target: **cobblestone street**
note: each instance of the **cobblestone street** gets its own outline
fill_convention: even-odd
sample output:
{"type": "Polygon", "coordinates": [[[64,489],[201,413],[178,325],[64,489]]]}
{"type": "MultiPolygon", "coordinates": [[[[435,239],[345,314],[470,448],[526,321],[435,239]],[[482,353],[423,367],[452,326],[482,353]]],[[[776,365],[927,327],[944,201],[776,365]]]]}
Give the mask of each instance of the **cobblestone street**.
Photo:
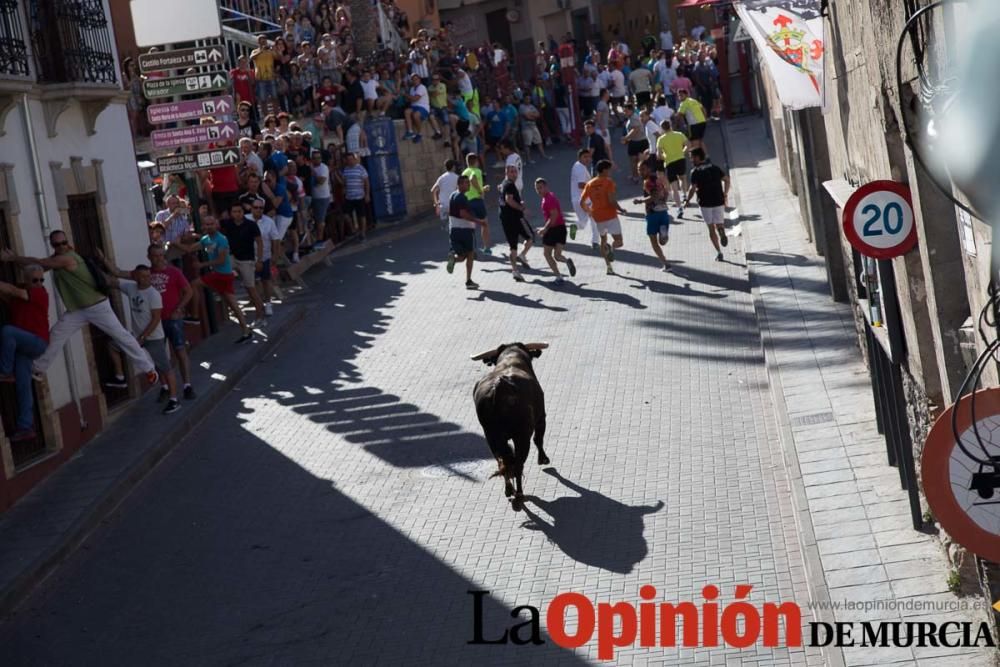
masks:
{"type": "MultiPolygon", "coordinates": [[[[570,653],[555,646],[472,646],[473,589],[491,591],[484,622],[486,638],[498,637],[518,604],[545,608],[559,592],[580,592],[596,602],[638,601],[640,585],[655,585],[658,601],[701,601],[702,585],[718,585],[722,604],[732,601],[737,584],[752,584],[751,603],[798,601],[807,623],[809,593],[740,238],[734,237],[723,263],[716,263],[696,207],[672,231],[668,251],[675,273],[661,274],[646,240],[635,189],[619,171],[626,246],[617,256],[617,276],[605,276],[601,261],[587,245],[571,244],[579,272],[572,285],[554,286],[537,248],[525,284],[514,283],[501,257],[475,265],[480,291],[465,291],[460,275],[445,272],[446,233],[435,229],[343,260],[307,277],[309,313],[303,324],[246,378],[59,571],[0,630],[6,664],[255,664],[575,664],[596,660],[596,641],[570,653]],[[486,368],[468,355],[511,341],[548,341],[552,346],[534,363],[547,398],[549,469],[528,460],[526,511],[511,512],[474,412],[471,386],[486,368]]],[[[644,649],[637,646],[617,652],[615,664],[824,664],[819,649],[644,649]]],[[[568,210],[568,173],[575,154],[564,148],[550,164],[528,165],[525,182],[544,174],[568,210]]],[[[538,227],[537,196],[527,198],[538,227]]]]}

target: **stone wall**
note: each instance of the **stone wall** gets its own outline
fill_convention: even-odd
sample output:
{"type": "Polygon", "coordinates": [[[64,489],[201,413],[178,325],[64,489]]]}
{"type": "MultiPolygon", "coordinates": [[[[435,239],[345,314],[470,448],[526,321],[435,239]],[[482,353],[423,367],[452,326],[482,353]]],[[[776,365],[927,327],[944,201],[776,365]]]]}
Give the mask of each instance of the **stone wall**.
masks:
{"type": "Polygon", "coordinates": [[[443,146],[443,141],[432,141],[428,126],[420,144],[402,138],[406,131],[404,121],[398,120],[394,122],[403,182],[406,198],[407,217],[411,218],[433,212],[434,207],[430,190],[437,178],[444,170],[444,162],[453,157],[451,149],[443,146]]]}

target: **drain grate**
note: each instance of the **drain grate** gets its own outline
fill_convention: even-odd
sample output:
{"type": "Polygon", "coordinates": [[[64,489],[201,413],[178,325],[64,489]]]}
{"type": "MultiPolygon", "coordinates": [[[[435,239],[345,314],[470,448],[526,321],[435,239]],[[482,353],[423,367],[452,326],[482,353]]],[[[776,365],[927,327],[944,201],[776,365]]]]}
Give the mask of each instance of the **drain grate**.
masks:
{"type": "Polygon", "coordinates": [[[805,415],[791,419],[790,422],[792,426],[804,426],[821,424],[834,421],[834,414],[831,412],[825,412],[808,415],[805,415]]]}

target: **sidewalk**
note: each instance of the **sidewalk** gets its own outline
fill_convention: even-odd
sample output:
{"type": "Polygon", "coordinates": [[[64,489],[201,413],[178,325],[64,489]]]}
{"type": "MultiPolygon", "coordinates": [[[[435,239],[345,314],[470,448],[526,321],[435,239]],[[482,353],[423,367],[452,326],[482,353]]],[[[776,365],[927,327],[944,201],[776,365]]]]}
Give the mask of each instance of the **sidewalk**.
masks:
{"type": "MultiPolygon", "coordinates": [[[[170,416],[161,416],[152,391],[139,398],[71,459],[0,517],[0,617],[11,613],[32,588],[55,570],[164,458],[168,455],[283,338],[291,333],[304,318],[309,307],[286,290],[286,298],[250,344],[232,345],[239,332],[231,322],[223,331],[207,339],[192,352],[192,384],[198,393],[194,401],[182,401],[182,410],[170,416]]],[[[436,219],[383,225],[363,243],[346,243],[327,257],[330,262],[349,257],[360,251],[387,244],[423,230],[436,223],[436,219]]],[[[310,274],[315,279],[321,271],[310,274]]]]}
{"type": "MultiPolygon", "coordinates": [[[[815,602],[822,603],[827,591],[832,604],[871,601],[983,603],[975,598],[959,598],[948,591],[949,563],[937,537],[912,530],[906,492],[900,489],[898,471],[887,464],[885,440],[877,431],[870,381],[858,343],[850,306],[835,303],[829,295],[823,260],[810,249],[799,213],[798,202],[787,189],[760,117],[731,121],[732,175],[737,188],[750,277],[785,453],[793,483],[793,493],[815,602]]],[[[993,650],[934,647],[893,648],[845,647],[842,652],[847,666],[899,664],[940,665],[993,665],[995,656],[993,650]]],[[[987,620],[985,610],[929,611],[836,609],[824,613],[838,621],[892,620],[948,622],[987,620]]]]}

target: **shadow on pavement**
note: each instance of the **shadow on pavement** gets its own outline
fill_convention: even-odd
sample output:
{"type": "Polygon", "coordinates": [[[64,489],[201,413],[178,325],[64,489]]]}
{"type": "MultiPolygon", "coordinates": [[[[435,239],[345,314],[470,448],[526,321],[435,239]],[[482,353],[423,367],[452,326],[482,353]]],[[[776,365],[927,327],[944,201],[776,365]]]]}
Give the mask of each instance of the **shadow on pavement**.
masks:
{"type": "Polygon", "coordinates": [[[579,496],[564,496],[548,502],[534,496],[525,496],[524,511],[530,520],[523,523],[521,527],[540,531],[569,557],[580,563],[618,573],[627,574],[646,557],[648,550],[644,532],[644,516],[660,511],[664,506],[662,500],[651,506],[630,506],[579,485],[565,478],[554,468],[546,468],[542,471],[554,478],[579,496]],[[529,509],[528,503],[537,507],[551,518],[547,521],[529,509]]]}
{"type": "MultiPolygon", "coordinates": [[[[368,385],[356,360],[394,321],[381,311],[399,299],[405,287],[392,276],[426,272],[426,243],[406,243],[392,251],[353,258],[311,278],[314,288],[303,301],[312,306],[306,323],[247,376],[96,532],[0,628],[4,665],[222,665],[587,664],[547,639],[543,646],[468,646],[473,630],[473,597],[466,592],[483,587],[367,508],[359,497],[411,468],[432,464],[461,476],[464,464],[490,457],[484,438],[377,387],[368,385]],[[331,480],[348,459],[337,451],[354,445],[363,447],[378,459],[350,459],[366,470],[350,488],[339,489],[331,480]],[[308,417],[313,423],[288,418],[288,409],[308,417]],[[395,468],[374,465],[379,459],[395,468]]],[[[513,623],[511,608],[488,596],[483,602],[485,636],[494,638],[513,623]]],[[[403,490],[431,494],[447,487],[426,476],[413,475],[403,490]]],[[[516,549],[517,530],[493,535],[497,549],[516,549]]],[[[454,520],[448,515],[425,517],[428,522],[454,520]]],[[[543,599],[522,600],[541,607],[543,599]]]]}
{"type": "Polygon", "coordinates": [[[477,292],[475,297],[469,297],[469,300],[482,301],[487,300],[514,306],[541,309],[557,312],[566,312],[567,308],[556,306],[549,306],[544,304],[541,298],[533,299],[524,295],[520,295],[492,290],[482,289],[477,292]]]}
{"type": "Polygon", "coordinates": [[[602,301],[618,303],[634,309],[642,310],[648,307],[638,299],[626,294],[602,290],[593,289],[585,287],[586,283],[574,283],[572,279],[568,279],[563,285],[556,285],[551,281],[533,281],[533,285],[547,289],[574,294],[592,301],[602,301]]]}

